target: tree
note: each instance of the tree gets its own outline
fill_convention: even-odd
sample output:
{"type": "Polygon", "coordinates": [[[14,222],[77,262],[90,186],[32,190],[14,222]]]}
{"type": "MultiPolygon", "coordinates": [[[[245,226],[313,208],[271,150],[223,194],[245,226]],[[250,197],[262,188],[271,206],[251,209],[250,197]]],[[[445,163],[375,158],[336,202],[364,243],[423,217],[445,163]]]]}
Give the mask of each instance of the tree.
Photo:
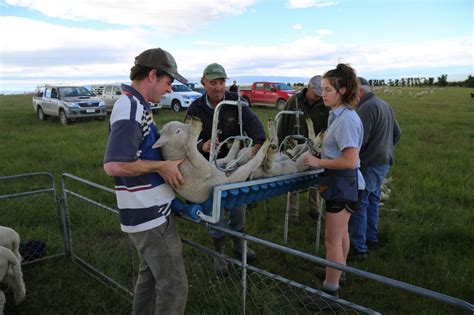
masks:
{"type": "Polygon", "coordinates": [[[442,77],[438,77],[438,86],[446,86],[448,85],[447,80],[447,74],[443,74],[443,75],[440,76],[442,77]]]}
{"type": "Polygon", "coordinates": [[[468,87],[474,87],[474,76],[470,75],[469,75],[467,79],[462,83],[463,86],[468,87]]]}

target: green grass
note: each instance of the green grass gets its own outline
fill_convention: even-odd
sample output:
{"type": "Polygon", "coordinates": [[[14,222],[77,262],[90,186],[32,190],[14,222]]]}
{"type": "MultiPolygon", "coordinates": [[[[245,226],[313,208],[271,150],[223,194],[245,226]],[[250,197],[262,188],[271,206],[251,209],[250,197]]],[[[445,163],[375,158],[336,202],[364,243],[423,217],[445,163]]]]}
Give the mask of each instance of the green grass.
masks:
{"type": "MultiPolygon", "coordinates": [[[[474,103],[469,96],[470,89],[456,88],[437,89],[418,100],[408,94],[417,92],[416,88],[403,88],[401,94],[388,95],[378,94],[393,106],[402,129],[402,138],[396,149],[395,164],[388,175],[393,178],[391,198],[381,211],[380,236],[389,245],[371,253],[366,262],[354,264],[355,267],[453,296],[474,303],[474,289],[471,282],[474,277],[474,207],[474,157],[472,151],[474,143],[474,103]]],[[[0,176],[41,171],[52,172],[59,186],[61,174],[66,172],[112,188],[112,178],[105,175],[102,169],[102,161],[108,130],[108,123],[94,120],[77,122],[63,127],[56,118],[51,118],[43,122],[38,121],[31,105],[31,95],[0,96],[0,176]]],[[[78,271],[69,263],[62,262],[46,266],[44,278],[32,272],[25,271],[25,279],[30,292],[24,304],[6,310],[23,314],[37,314],[44,300],[55,300],[47,313],[112,313],[129,312],[129,302],[78,271]],[[70,278],[78,278],[83,285],[74,284],[72,292],[66,284],[70,278]],[[52,283],[49,290],[40,290],[43,280],[52,283]],[[73,312],[68,307],[72,302],[73,312]]],[[[344,288],[340,294],[344,298],[385,313],[394,314],[405,313],[442,314],[458,312],[455,308],[355,277],[344,288]]],[[[251,235],[282,244],[285,198],[279,196],[248,211],[247,232],[251,235]]],[[[256,266],[318,288],[321,283],[310,274],[312,265],[295,258],[251,244],[259,255],[256,266]]],[[[118,249],[124,246],[123,241],[112,227],[118,228],[118,220],[112,216],[100,215],[96,217],[87,209],[75,217],[74,226],[83,230],[80,235],[88,235],[118,249]],[[94,223],[99,222],[99,235],[91,229],[91,216],[94,223]]],[[[306,199],[303,195],[301,209],[304,220],[302,225],[290,226],[289,247],[313,253],[316,228],[305,212],[306,199]]],[[[14,225],[20,210],[27,207],[39,212],[52,206],[47,200],[33,201],[28,198],[24,201],[0,201],[0,221],[2,225],[14,225]]],[[[204,229],[179,219],[179,229],[182,237],[210,246],[211,242],[204,229]]],[[[31,222],[33,214],[24,214],[22,220],[29,222],[19,233],[33,239],[43,229],[57,229],[57,223],[43,218],[42,224],[31,222]],[[33,231],[28,231],[30,224],[36,227],[33,231]]],[[[159,127],[171,120],[183,120],[184,112],[176,114],[169,110],[161,110],[155,113],[155,120],[159,127]]],[[[107,194],[98,194],[78,185],[77,189],[84,194],[114,206],[114,200],[107,194]]],[[[194,296],[191,288],[189,311],[196,314],[196,304],[213,311],[211,305],[194,296]]],[[[263,123],[277,114],[276,109],[254,108],[263,123]]],[[[119,255],[106,246],[96,249],[105,252],[107,257],[119,255]]],[[[17,190],[14,185],[2,185],[0,194],[17,190]]],[[[55,251],[60,251],[60,239],[50,240],[55,251]]],[[[79,201],[74,201],[74,209],[83,209],[79,201]]],[[[188,277],[193,272],[188,269],[188,277]]]]}

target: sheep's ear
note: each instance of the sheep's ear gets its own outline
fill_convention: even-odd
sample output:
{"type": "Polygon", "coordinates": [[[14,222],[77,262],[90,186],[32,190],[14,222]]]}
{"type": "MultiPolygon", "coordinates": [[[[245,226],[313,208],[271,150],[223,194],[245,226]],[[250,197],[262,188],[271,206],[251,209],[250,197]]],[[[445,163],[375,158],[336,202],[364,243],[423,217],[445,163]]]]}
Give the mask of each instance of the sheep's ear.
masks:
{"type": "Polygon", "coordinates": [[[168,143],[168,140],[166,136],[161,135],[159,139],[152,145],[152,148],[156,148],[161,147],[167,143],[168,143]]]}

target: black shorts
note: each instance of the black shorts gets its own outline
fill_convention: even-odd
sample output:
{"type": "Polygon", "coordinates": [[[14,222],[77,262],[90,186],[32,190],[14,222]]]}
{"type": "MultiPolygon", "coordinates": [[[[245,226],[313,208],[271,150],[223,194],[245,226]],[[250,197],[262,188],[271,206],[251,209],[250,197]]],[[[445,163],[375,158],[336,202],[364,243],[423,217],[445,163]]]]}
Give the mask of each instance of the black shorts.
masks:
{"type": "Polygon", "coordinates": [[[329,213],[337,213],[345,209],[351,213],[355,213],[358,209],[359,201],[361,197],[363,190],[358,190],[358,201],[354,202],[342,202],[327,200],[325,202],[325,211],[329,213]]]}
{"type": "Polygon", "coordinates": [[[325,211],[329,213],[336,213],[340,212],[345,209],[349,212],[354,213],[357,211],[358,207],[358,202],[350,202],[350,203],[327,200],[325,202],[325,211]]]}

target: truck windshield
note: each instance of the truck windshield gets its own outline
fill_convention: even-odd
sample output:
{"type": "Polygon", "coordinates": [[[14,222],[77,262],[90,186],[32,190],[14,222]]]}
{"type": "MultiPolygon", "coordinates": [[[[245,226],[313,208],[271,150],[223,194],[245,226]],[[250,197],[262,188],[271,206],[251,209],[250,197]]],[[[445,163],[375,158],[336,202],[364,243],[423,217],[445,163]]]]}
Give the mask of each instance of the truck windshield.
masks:
{"type": "Polygon", "coordinates": [[[190,88],[185,85],[179,84],[175,84],[177,85],[172,85],[172,90],[175,92],[182,92],[193,91],[190,88]]]}
{"type": "Polygon", "coordinates": [[[283,83],[275,83],[276,88],[279,90],[293,90],[293,88],[287,84],[283,83]]]}
{"type": "Polygon", "coordinates": [[[60,97],[70,97],[89,96],[93,96],[93,95],[87,88],[83,87],[60,87],[59,89],[59,93],[60,97]]]}

